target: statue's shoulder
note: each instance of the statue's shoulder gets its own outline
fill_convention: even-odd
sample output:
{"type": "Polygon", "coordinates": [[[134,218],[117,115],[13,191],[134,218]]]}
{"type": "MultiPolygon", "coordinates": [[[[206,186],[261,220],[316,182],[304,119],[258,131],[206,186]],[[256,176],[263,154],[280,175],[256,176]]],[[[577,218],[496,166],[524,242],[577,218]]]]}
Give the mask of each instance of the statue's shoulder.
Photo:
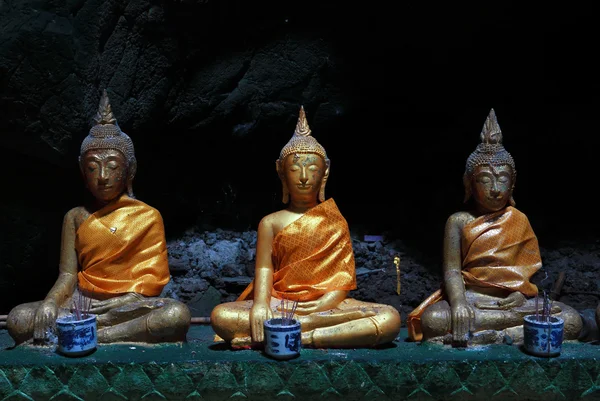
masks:
{"type": "Polygon", "coordinates": [[[272,229],[281,225],[281,221],[285,218],[285,208],[284,210],[280,210],[269,214],[263,217],[259,223],[259,227],[265,228],[272,229]]]}
{"type": "Polygon", "coordinates": [[[277,211],[266,215],[260,220],[260,224],[270,224],[277,220],[280,215],[281,215],[281,211],[277,211]]]}
{"type": "Polygon", "coordinates": [[[474,220],[476,217],[474,214],[468,211],[459,211],[449,216],[448,221],[455,222],[466,222],[474,220]]]}
{"type": "Polygon", "coordinates": [[[86,211],[85,207],[81,206],[78,206],[71,209],[65,214],[65,218],[73,218],[77,215],[81,214],[85,211],[86,211]]]}
{"type": "Polygon", "coordinates": [[[303,214],[293,213],[286,209],[282,209],[265,216],[259,224],[259,234],[262,232],[269,232],[274,237],[281,231],[289,225],[299,219],[303,214]]]}
{"type": "Polygon", "coordinates": [[[76,229],[92,214],[83,206],[78,206],[69,210],[65,215],[64,220],[64,224],[72,224],[76,229]]]}
{"type": "Polygon", "coordinates": [[[455,227],[462,228],[467,224],[473,221],[477,217],[473,213],[466,211],[460,211],[455,213],[454,213],[448,217],[446,225],[455,227]]]}

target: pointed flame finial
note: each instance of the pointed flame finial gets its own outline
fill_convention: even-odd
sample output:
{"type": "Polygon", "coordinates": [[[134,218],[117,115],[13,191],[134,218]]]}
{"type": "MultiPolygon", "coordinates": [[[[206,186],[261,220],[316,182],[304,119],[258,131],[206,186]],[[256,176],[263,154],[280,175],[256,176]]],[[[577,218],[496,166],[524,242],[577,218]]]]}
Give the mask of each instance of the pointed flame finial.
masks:
{"type": "Polygon", "coordinates": [[[93,120],[97,124],[105,125],[108,124],[116,124],[116,119],[114,116],[107,93],[106,89],[104,89],[99,103],[99,108],[97,113],[93,120]]]}
{"type": "Polygon", "coordinates": [[[297,125],[294,134],[296,135],[305,136],[309,136],[311,135],[311,131],[307,121],[306,115],[303,106],[301,106],[298,119],[297,125]]]}
{"type": "Polygon", "coordinates": [[[487,144],[502,144],[502,133],[499,125],[497,119],[494,109],[492,108],[489,113],[483,126],[480,136],[482,143],[487,144]]]}

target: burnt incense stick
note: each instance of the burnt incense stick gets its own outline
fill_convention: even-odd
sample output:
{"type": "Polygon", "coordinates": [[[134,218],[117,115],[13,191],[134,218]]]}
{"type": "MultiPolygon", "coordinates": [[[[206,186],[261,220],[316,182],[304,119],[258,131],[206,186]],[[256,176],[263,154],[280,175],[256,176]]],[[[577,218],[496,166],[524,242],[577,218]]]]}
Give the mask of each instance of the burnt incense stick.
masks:
{"type": "Polygon", "coordinates": [[[291,319],[293,319],[294,315],[298,305],[298,301],[296,300],[294,300],[293,303],[291,315],[291,319]]]}
{"type": "Polygon", "coordinates": [[[292,323],[298,304],[298,300],[289,300],[283,297],[280,301],[280,307],[279,307],[281,314],[281,325],[287,325],[292,323]]]}

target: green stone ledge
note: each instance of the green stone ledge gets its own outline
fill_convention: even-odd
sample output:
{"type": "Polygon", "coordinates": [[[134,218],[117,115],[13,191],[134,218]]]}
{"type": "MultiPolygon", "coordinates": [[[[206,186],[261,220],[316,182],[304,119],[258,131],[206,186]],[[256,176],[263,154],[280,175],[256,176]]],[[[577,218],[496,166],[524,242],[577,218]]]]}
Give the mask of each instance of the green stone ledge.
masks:
{"type": "Polygon", "coordinates": [[[51,348],[12,347],[13,343],[5,330],[0,330],[0,400],[149,400],[345,400],[488,400],[600,400],[600,346],[578,343],[564,344],[562,355],[548,359],[526,355],[516,346],[500,345],[464,350],[452,349],[438,345],[405,342],[406,332],[402,331],[398,341],[388,348],[360,350],[302,350],[300,357],[291,361],[275,361],[254,350],[231,351],[212,341],[212,332],[209,326],[193,326],[188,335],[188,343],[153,346],[126,344],[99,347],[94,354],[81,358],[69,358],[56,354],[51,348]]]}

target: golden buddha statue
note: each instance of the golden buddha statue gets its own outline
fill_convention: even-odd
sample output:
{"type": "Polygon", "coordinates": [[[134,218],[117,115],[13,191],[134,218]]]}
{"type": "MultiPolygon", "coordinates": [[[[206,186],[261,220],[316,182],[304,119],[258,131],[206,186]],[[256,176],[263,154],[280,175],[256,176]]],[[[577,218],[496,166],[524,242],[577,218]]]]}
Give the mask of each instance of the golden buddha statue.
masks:
{"type": "Polygon", "coordinates": [[[113,115],[106,91],[104,91],[94,125],[82,143],[79,161],[81,172],[87,187],[93,196],[93,204],[74,208],[67,212],[63,221],[59,274],[58,278],[44,300],[16,306],[7,316],[7,329],[17,345],[32,339],[35,345],[49,342],[57,317],[68,314],[73,301],[82,296],[91,298],[89,312],[97,315],[98,343],[127,342],[142,342],[151,343],[184,341],[191,321],[190,311],[187,306],[175,300],[157,297],[170,279],[163,221],[159,211],[134,198],[131,184],[138,168],[131,138],[121,131],[113,115]]]}
{"type": "MultiPolygon", "coordinates": [[[[509,342],[523,342],[523,316],[536,313],[538,289],[529,279],[541,268],[542,263],[537,239],[525,214],[516,209],[513,194],[516,176],[515,161],[502,145],[502,133],[492,108],[481,131],[481,142],[467,160],[463,181],[465,188],[465,203],[472,197],[474,201],[474,210],[455,213],[447,220],[444,237],[443,264],[444,279],[442,288],[430,296],[407,317],[409,339],[416,341],[424,340],[444,343],[462,347],[472,344],[485,344],[509,342]]],[[[553,302],[552,315],[564,318],[564,340],[577,339],[582,327],[581,317],[577,311],[563,303],[553,302]]]]}
{"type": "Polygon", "coordinates": [[[354,257],[348,225],[332,198],[325,201],[325,186],[330,172],[330,162],[324,149],[311,134],[303,108],[301,108],[296,129],[290,141],[284,146],[276,163],[276,169],[283,186],[283,203],[289,203],[286,208],[263,217],[257,231],[255,279],[234,302],[221,304],[214,308],[211,315],[211,323],[218,339],[224,340],[234,347],[261,347],[264,339],[263,324],[265,320],[281,315],[282,311],[278,309],[283,300],[297,302],[294,318],[301,322],[302,346],[317,348],[366,348],[393,341],[399,333],[401,322],[399,312],[391,306],[364,302],[346,297],[349,291],[356,288],[356,281],[354,257]]]}

